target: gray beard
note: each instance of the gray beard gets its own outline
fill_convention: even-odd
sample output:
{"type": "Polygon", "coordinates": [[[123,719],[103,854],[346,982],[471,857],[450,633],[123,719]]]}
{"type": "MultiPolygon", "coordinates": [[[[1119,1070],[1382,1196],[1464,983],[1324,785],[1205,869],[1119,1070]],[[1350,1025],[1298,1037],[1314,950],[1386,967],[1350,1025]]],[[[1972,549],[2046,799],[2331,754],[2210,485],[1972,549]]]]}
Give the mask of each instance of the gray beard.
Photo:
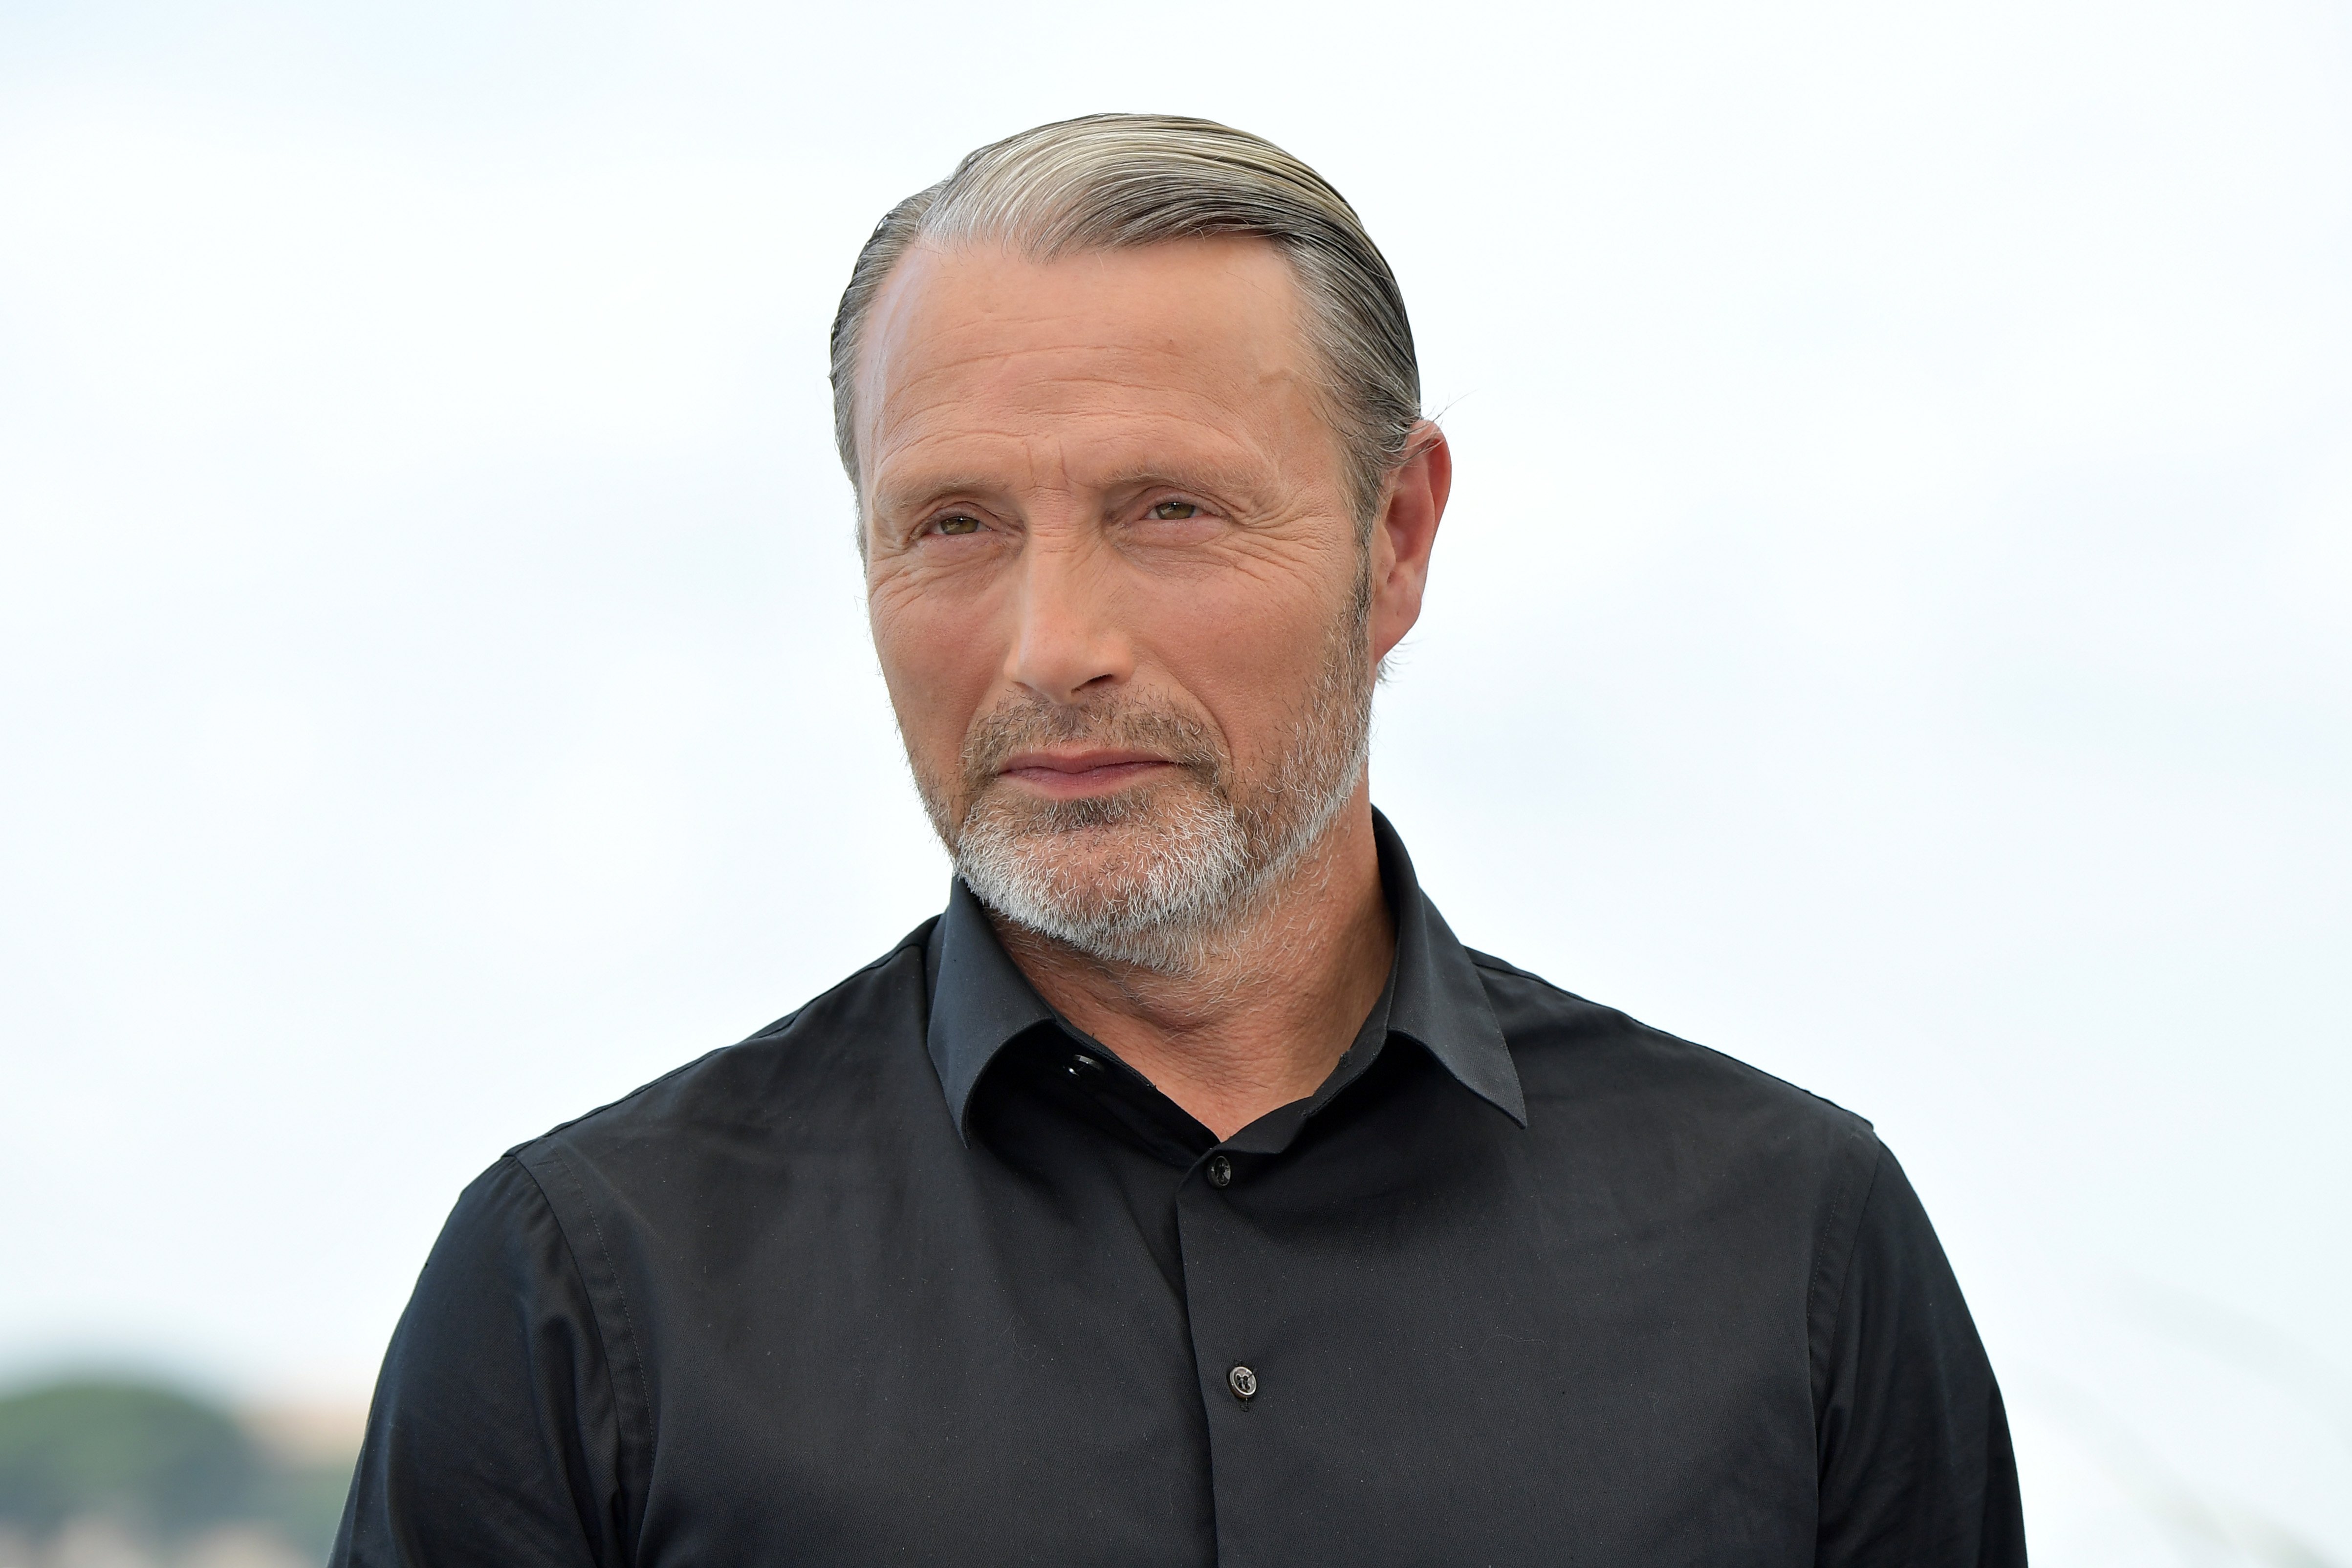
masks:
{"type": "Polygon", "coordinates": [[[1190,717],[1159,707],[1061,707],[1036,701],[999,709],[975,723],[962,758],[968,811],[959,831],[952,829],[940,791],[919,779],[925,804],[966,883],[995,915],[1094,958],[1164,974],[1195,974],[1329,830],[1353,797],[1368,763],[1372,686],[1364,614],[1359,607],[1335,630],[1315,685],[1286,728],[1293,739],[1266,780],[1240,782],[1213,737],[1190,717]],[[1003,758],[1043,743],[1076,742],[1152,749],[1178,764],[1177,779],[1109,797],[1069,801],[1024,800],[995,778],[1003,758]]]}

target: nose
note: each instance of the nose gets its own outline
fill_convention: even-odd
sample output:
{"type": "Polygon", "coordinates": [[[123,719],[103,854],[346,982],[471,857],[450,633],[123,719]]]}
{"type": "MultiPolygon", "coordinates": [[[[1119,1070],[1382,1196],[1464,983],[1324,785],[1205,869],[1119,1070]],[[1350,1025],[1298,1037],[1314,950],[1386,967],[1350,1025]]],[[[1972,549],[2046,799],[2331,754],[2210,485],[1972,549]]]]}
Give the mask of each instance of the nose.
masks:
{"type": "Polygon", "coordinates": [[[1114,571],[1110,564],[1080,541],[1034,539],[1024,552],[1016,630],[1008,654],[1004,675],[1047,702],[1066,706],[1083,700],[1082,693],[1122,683],[1133,674],[1132,647],[1118,626],[1114,571]]]}

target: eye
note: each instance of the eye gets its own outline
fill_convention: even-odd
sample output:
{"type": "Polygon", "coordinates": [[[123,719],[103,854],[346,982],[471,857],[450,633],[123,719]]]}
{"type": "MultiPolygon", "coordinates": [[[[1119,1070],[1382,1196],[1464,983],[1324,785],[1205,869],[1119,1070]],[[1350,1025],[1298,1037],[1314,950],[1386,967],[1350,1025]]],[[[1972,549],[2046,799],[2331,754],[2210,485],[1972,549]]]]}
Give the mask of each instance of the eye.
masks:
{"type": "Polygon", "coordinates": [[[1202,509],[1197,504],[1182,501],[1170,500],[1159,503],[1150,509],[1149,516],[1155,520],[1189,520],[1201,515],[1202,509]]]}
{"type": "Polygon", "coordinates": [[[982,526],[979,519],[965,514],[951,514],[936,519],[932,526],[934,530],[941,535],[961,536],[978,533],[982,526]]]}

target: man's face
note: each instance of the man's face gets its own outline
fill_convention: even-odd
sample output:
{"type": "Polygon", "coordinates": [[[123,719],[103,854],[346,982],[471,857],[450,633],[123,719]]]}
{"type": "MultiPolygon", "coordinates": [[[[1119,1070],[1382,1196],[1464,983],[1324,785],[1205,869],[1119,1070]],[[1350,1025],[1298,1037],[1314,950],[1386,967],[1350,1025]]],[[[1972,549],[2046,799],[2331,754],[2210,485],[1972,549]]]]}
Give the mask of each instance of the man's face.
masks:
{"type": "Polygon", "coordinates": [[[1299,292],[1288,263],[1265,241],[1238,238],[1190,241],[1035,262],[992,248],[914,250],[895,271],[867,324],[858,396],[870,615],[883,669],[926,807],[969,881],[999,911],[1107,956],[1181,967],[1186,934],[1212,927],[1303,849],[1359,789],[1376,650],[1366,630],[1366,573],[1340,454],[1315,390],[1320,367],[1303,331],[1299,292]]]}

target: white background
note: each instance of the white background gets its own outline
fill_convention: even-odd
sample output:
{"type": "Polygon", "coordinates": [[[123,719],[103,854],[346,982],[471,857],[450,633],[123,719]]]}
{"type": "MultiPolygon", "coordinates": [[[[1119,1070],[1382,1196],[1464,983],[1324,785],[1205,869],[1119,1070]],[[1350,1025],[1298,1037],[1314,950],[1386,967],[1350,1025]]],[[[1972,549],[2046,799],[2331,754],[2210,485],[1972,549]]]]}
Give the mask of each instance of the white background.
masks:
{"type": "Polygon", "coordinates": [[[163,1366],[238,1396],[356,1400],[453,1195],[503,1148],[794,1007],[935,909],[946,879],[907,786],[862,621],[846,491],[830,455],[823,338],[855,249],[877,214],[983,139],[1102,107],[1201,112],[1267,134],[1321,167],[1357,204],[1401,275],[1461,473],[1424,621],[1381,700],[1374,787],[1465,939],[1811,1087],[1874,1119],[1936,1214],[2011,1396],[2041,1563],[2352,1563],[2352,23],[2340,5],[2231,4],[1187,5],[14,5],[0,14],[0,1379],[89,1361],[163,1366]]]}

